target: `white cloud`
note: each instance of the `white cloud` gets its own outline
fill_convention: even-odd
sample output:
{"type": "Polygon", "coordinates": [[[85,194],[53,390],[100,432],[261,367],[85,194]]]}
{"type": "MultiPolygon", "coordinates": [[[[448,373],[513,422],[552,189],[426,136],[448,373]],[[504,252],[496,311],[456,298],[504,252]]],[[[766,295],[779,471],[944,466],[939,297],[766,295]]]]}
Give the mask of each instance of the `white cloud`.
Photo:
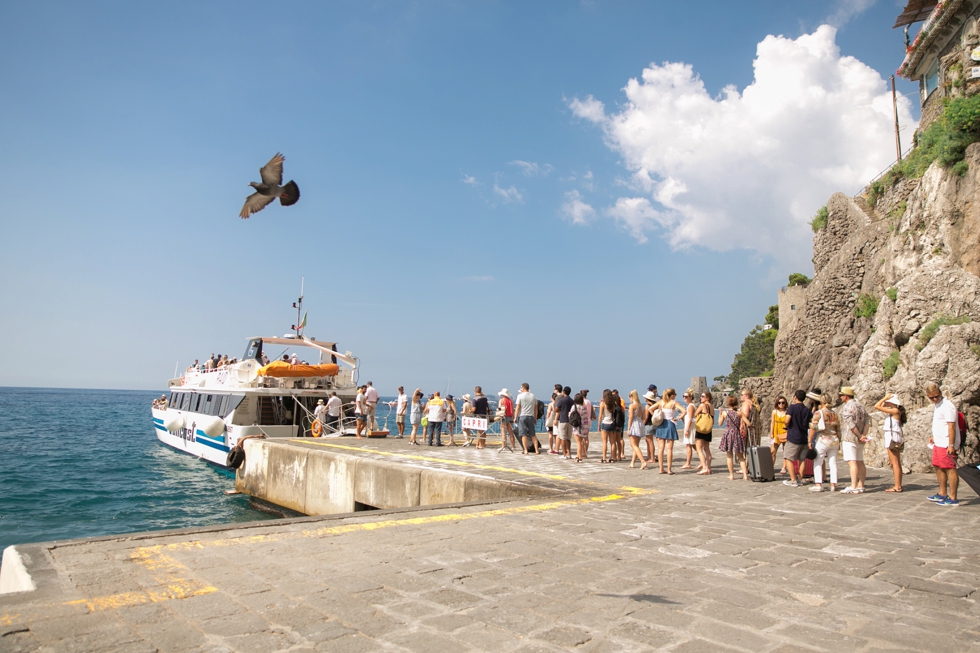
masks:
{"type": "MultiPolygon", "coordinates": [[[[572,112],[602,128],[607,146],[617,152],[630,172],[629,188],[645,197],[622,197],[607,212],[639,240],[658,229],[674,248],[701,245],[716,250],[745,248],[782,258],[798,258],[810,244],[809,219],[834,191],[856,192],[894,158],[893,118],[890,93],[882,76],[855,58],[841,55],[835,42],[836,30],[825,24],[812,33],[793,39],[768,35],[757,47],[754,81],[740,93],[733,85],[725,88],[718,97],[711,97],[689,64],[677,63],[651,64],[638,79],[630,79],[624,90],[628,102],[616,113],[607,114],[603,104],[591,96],[569,101],[572,112]]],[[[907,98],[899,98],[902,124],[913,125],[907,98]]]]}
{"type": "Polygon", "coordinates": [[[590,219],[595,216],[595,209],[590,205],[584,202],[581,195],[576,189],[575,190],[565,193],[566,201],[561,208],[563,216],[574,224],[584,225],[588,223],[590,219]]]}
{"type": "Polygon", "coordinates": [[[538,163],[519,160],[510,161],[510,165],[518,166],[524,175],[528,177],[540,175],[546,176],[555,169],[549,164],[539,165],[538,163]]]}
{"type": "Polygon", "coordinates": [[[640,197],[641,198],[619,198],[614,206],[605,210],[606,215],[613,218],[616,222],[630,233],[637,241],[642,243],[647,241],[646,232],[658,226],[667,227],[673,225],[674,219],[671,215],[655,210],[648,199],[640,197]]]}
{"type": "Polygon", "coordinates": [[[463,173],[462,183],[475,187],[483,185],[474,177],[463,173]]]}
{"type": "Polygon", "coordinates": [[[523,194],[513,185],[507,188],[501,188],[495,181],[493,189],[494,193],[500,198],[503,203],[523,203],[524,199],[523,194]]]}
{"type": "Polygon", "coordinates": [[[837,0],[835,4],[835,12],[826,19],[826,23],[838,28],[843,26],[853,18],[863,13],[874,5],[877,0],[837,0]]]}

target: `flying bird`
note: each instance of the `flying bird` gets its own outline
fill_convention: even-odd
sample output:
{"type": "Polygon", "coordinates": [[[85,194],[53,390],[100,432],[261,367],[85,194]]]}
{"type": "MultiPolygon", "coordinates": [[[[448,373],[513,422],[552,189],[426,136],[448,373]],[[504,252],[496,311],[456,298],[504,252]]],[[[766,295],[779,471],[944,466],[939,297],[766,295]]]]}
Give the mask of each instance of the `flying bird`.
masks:
{"type": "Polygon", "coordinates": [[[252,182],[248,184],[257,191],[249,196],[246,200],[240,214],[241,219],[246,219],[264,208],[278,197],[282,206],[289,206],[295,204],[300,196],[299,188],[293,180],[282,186],[284,156],[278,152],[267,164],[260,169],[261,183],[252,182]]]}

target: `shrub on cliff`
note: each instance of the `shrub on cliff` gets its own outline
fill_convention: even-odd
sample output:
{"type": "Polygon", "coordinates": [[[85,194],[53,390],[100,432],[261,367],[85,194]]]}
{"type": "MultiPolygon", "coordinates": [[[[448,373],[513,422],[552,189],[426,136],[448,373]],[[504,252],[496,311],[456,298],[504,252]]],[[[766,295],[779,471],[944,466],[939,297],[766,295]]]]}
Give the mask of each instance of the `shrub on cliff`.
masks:
{"type": "Polygon", "coordinates": [[[870,184],[868,192],[868,201],[873,207],[885,191],[903,177],[914,178],[921,177],[933,162],[938,161],[943,167],[950,168],[957,174],[962,175],[969,169],[964,159],[966,148],[974,142],[980,142],[980,95],[947,100],[942,115],[916,136],[916,146],[905,159],[894,166],[881,179],[870,184]]]}
{"type": "Polygon", "coordinates": [[[900,353],[896,350],[887,358],[883,362],[883,375],[885,380],[891,379],[895,374],[900,364],[900,353]]]}
{"type": "Polygon", "coordinates": [[[942,315],[930,322],[927,326],[923,328],[919,336],[919,343],[916,347],[921,351],[927,345],[943,326],[952,325],[959,325],[971,322],[970,316],[950,317],[952,316],[942,315]]]}
{"type": "Polygon", "coordinates": [[[854,312],[857,317],[871,318],[876,314],[879,304],[878,299],[871,295],[863,292],[857,299],[854,308],[854,312]]]}
{"type": "Polygon", "coordinates": [[[821,229],[825,228],[827,225],[829,217],[829,213],[826,204],[819,209],[814,217],[809,223],[814,233],[816,233],[821,229]]]}
{"type": "Polygon", "coordinates": [[[788,286],[790,287],[799,285],[804,286],[808,285],[812,280],[812,279],[801,273],[791,273],[788,278],[788,286]]]}

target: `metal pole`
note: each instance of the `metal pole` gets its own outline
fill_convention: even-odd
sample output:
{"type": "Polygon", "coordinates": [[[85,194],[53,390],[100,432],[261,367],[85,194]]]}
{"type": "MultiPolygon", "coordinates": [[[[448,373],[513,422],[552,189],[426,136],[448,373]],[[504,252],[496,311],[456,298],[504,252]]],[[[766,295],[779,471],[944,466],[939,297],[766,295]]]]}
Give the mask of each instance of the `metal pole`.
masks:
{"type": "Polygon", "coordinates": [[[902,152],[900,138],[900,129],[898,112],[897,107],[897,102],[895,80],[895,76],[891,75],[890,82],[891,80],[891,87],[895,120],[895,130],[896,146],[897,160],[902,161],[902,152]]]}

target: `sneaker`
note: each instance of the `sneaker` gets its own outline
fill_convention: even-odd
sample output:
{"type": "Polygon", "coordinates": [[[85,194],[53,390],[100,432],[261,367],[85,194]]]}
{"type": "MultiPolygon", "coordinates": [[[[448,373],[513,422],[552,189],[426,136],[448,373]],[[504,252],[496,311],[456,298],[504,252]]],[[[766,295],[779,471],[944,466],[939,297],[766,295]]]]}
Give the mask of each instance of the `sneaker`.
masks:
{"type": "Polygon", "coordinates": [[[799,483],[795,481],[785,480],[782,481],[783,485],[790,487],[799,487],[799,483]]]}
{"type": "Polygon", "coordinates": [[[937,503],[941,503],[946,501],[948,497],[940,494],[936,494],[928,497],[927,496],[927,500],[932,501],[937,503]]]}
{"type": "Polygon", "coordinates": [[[818,484],[814,484],[809,490],[811,492],[822,492],[822,485],[818,484]]]}
{"type": "Polygon", "coordinates": [[[840,492],[843,494],[849,494],[856,493],[856,489],[852,487],[848,486],[850,487],[846,487],[840,492]]]}
{"type": "Polygon", "coordinates": [[[958,506],[959,504],[958,500],[954,499],[947,498],[943,501],[937,502],[936,505],[943,506],[958,506]]]}

